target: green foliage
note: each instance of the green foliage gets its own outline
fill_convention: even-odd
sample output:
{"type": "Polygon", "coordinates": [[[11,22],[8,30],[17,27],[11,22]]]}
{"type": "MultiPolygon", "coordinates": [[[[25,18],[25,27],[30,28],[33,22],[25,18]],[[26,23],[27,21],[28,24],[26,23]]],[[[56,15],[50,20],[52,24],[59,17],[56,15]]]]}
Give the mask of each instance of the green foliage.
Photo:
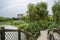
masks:
{"type": "Polygon", "coordinates": [[[18,25],[26,23],[23,21],[13,21],[13,25],[18,25]]]}
{"type": "Polygon", "coordinates": [[[47,4],[42,2],[41,3],[33,4],[30,3],[28,6],[28,10],[27,13],[29,17],[30,22],[28,27],[27,27],[24,29],[25,31],[30,33],[37,38],[38,38],[38,37],[40,34],[40,29],[47,29],[47,21],[46,21],[48,14],[47,8],[47,4]],[[39,22],[41,21],[39,20],[45,20],[43,21],[39,22]]]}
{"type": "Polygon", "coordinates": [[[23,16],[22,15],[21,20],[29,20],[29,16],[23,16]]]}
{"type": "Polygon", "coordinates": [[[56,2],[53,6],[52,8],[54,20],[57,24],[60,24],[60,2],[56,2]]]}
{"type": "Polygon", "coordinates": [[[52,22],[53,22],[53,17],[52,16],[48,16],[47,19],[47,21],[52,22]]]}
{"type": "Polygon", "coordinates": [[[27,12],[29,16],[31,21],[36,21],[41,19],[45,19],[47,17],[48,13],[47,8],[47,4],[42,2],[41,3],[33,4],[30,3],[28,6],[28,11],[27,12]]]}
{"type": "Polygon", "coordinates": [[[17,20],[15,21],[13,21],[13,25],[18,26],[18,28],[24,29],[24,28],[28,26],[28,23],[24,22],[26,21],[17,20]]]}
{"type": "Polygon", "coordinates": [[[0,25],[10,25],[11,24],[11,20],[13,19],[5,17],[0,17],[0,25]]]}
{"type": "Polygon", "coordinates": [[[49,22],[48,25],[48,29],[53,30],[51,29],[56,28],[56,24],[52,22],[49,22]]]}
{"type": "Polygon", "coordinates": [[[29,25],[25,23],[26,24],[21,24],[17,26],[22,29],[23,29],[29,25]]]}
{"type": "Polygon", "coordinates": [[[48,28],[48,21],[46,20],[41,20],[39,21],[38,22],[38,23],[40,27],[41,30],[44,30],[48,28]]]}
{"type": "Polygon", "coordinates": [[[14,17],[10,18],[15,21],[16,20],[18,19],[14,17]]]}
{"type": "Polygon", "coordinates": [[[35,37],[38,37],[40,33],[40,26],[36,23],[38,22],[33,22],[35,23],[30,23],[29,26],[24,29],[26,32],[30,32],[34,37],[35,34],[35,37]]]}
{"type": "Polygon", "coordinates": [[[47,3],[41,2],[42,3],[37,3],[37,5],[36,6],[40,8],[47,9],[47,3]]]}
{"type": "Polygon", "coordinates": [[[9,21],[12,19],[4,17],[0,17],[0,22],[4,22],[9,21]]]}

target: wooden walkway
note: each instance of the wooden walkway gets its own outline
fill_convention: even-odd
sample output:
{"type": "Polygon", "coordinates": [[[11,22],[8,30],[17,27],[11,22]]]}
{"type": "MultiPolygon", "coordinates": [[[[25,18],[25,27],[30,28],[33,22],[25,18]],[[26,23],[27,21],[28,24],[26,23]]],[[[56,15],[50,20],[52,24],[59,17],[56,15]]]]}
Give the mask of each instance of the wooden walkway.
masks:
{"type": "Polygon", "coordinates": [[[37,40],[48,40],[47,37],[48,37],[47,32],[49,30],[43,30],[45,31],[41,31],[41,34],[37,40]]]}

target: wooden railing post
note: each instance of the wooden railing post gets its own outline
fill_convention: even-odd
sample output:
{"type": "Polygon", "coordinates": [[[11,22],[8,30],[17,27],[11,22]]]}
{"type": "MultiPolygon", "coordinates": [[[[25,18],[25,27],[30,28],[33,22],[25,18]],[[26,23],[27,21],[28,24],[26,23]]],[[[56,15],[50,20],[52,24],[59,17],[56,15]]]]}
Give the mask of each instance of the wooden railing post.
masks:
{"type": "Polygon", "coordinates": [[[5,28],[3,27],[1,27],[1,40],[5,40],[5,28]]]}
{"type": "Polygon", "coordinates": [[[18,40],[21,40],[21,33],[19,29],[18,30],[18,40]]]}

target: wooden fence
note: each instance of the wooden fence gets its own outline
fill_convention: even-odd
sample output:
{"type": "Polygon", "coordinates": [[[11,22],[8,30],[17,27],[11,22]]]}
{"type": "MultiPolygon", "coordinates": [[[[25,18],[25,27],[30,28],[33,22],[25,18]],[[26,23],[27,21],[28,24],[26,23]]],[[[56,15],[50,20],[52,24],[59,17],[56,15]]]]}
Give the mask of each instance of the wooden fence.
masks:
{"type": "Polygon", "coordinates": [[[21,32],[18,28],[18,30],[8,29],[3,28],[5,27],[0,27],[0,40],[21,40],[21,32]]]}

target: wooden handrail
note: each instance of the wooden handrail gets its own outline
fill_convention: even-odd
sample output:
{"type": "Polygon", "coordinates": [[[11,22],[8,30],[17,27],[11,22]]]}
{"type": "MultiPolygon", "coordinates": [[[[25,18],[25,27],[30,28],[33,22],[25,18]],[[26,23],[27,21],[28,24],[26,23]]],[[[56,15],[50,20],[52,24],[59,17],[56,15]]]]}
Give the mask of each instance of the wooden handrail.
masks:
{"type": "Polygon", "coordinates": [[[18,32],[19,31],[30,36],[35,37],[29,32],[27,32],[19,28],[18,30],[14,29],[3,29],[3,26],[1,30],[0,31],[1,32],[5,31],[6,32],[18,32]]]}

